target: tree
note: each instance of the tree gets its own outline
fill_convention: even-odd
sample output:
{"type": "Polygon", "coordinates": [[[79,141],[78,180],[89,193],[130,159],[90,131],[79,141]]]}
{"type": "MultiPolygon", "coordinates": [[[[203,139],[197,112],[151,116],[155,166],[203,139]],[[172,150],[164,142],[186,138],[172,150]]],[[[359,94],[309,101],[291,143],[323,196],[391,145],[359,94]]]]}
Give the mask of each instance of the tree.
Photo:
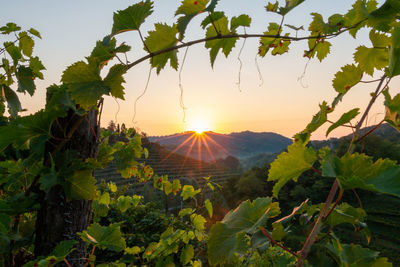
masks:
{"type": "MultiPolygon", "coordinates": [[[[245,246],[237,247],[225,246],[224,240],[216,238],[223,232],[235,237],[236,244],[244,244],[244,240],[260,235],[269,239],[292,257],[296,257],[297,265],[302,267],[327,218],[335,215],[335,209],[340,201],[344,190],[359,188],[400,196],[398,175],[400,166],[389,160],[374,161],[365,155],[352,152],[355,144],[364,138],[359,131],[377,97],[383,93],[387,111],[385,120],[400,130],[399,109],[399,95],[391,96],[387,87],[391,79],[400,74],[400,28],[398,24],[400,7],[397,0],[388,0],[378,8],[376,1],[355,1],[352,9],[346,14],[333,14],[326,22],[320,14],[313,12],[308,35],[298,37],[284,32],[287,28],[298,29],[294,26],[283,24],[288,13],[304,1],[286,1],[283,6],[278,3],[268,3],[265,10],[282,16],[281,24],[270,22],[265,33],[257,34],[239,33],[239,27],[250,27],[251,18],[245,14],[228,19],[223,12],[216,11],[218,0],[200,1],[184,0],[176,12],[177,18],[176,24],[170,25],[157,23],[144,39],[139,27],[152,12],[152,1],[146,0],[114,13],[114,21],[110,35],[97,42],[92,52],[85,60],[74,63],[63,72],[61,84],[48,87],[46,107],[33,115],[18,117],[18,113],[22,110],[17,94],[10,86],[17,80],[18,84],[17,91],[33,94],[35,90],[34,78],[42,78],[40,71],[44,68],[38,58],[32,56],[33,36],[41,37],[37,30],[22,31],[16,24],[10,23],[0,29],[2,34],[16,33],[17,40],[6,42],[1,51],[13,60],[3,59],[0,82],[3,98],[1,102],[2,114],[6,101],[10,116],[2,119],[8,125],[0,127],[0,149],[29,150],[29,156],[21,155],[3,164],[3,172],[8,184],[15,186],[10,177],[16,174],[24,186],[15,187],[15,197],[0,200],[3,214],[0,231],[8,233],[10,221],[18,228],[20,215],[37,208],[32,203],[39,201],[35,234],[35,256],[48,255],[63,239],[75,239],[79,242],[75,250],[67,257],[73,266],[82,266],[86,253],[86,244],[75,232],[81,232],[88,226],[91,209],[91,200],[96,197],[95,180],[92,175],[93,170],[103,164],[104,153],[126,163],[121,170],[125,175],[132,167],[126,153],[101,151],[98,156],[100,142],[98,112],[101,107],[103,94],[124,99],[123,74],[138,64],[149,59],[151,65],[159,74],[169,61],[171,68],[178,69],[177,50],[203,42],[210,51],[210,60],[213,65],[220,50],[228,57],[239,38],[260,38],[258,55],[263,57],[268,53],[279,55],[286,53],[293,42],[308,41],[308,48],[303,55],[308,58],[317,57],[321,62],[329,53],[331,44],[328,40],[347,32],[356,38],[358,30],[364,27],[370,28],[371,47],[359,46],[354,54],[355,63],[343,67],[336,74],[332,84],[338,95],[331,104],[324,102],[320,105],[320,110],[304,130],[295,136],[294,143],[271,164],[268,181],[276,181],[273,192],[277,199],[281,187],[291,180],[297,180],[301,173],[313,167],[315,161],[319,160],[323,169],[315,170],[323,176],[334,177],[335,181],[327,198],[315,219],[313,229],[298,252],[294,252],[274,240],[260,224],[278,215],[277,203],[270,198],[244,202],[222,222],[217,224],[211,229],[208,256],[210,264],[223,264],[234,259],[235,252],[241,252],[245,246]],[[327,134],[343,124],[354,128],[354,134],[346,154],[339,159],[324,148],[316,152],[307,145],[313,132],[328,121],[328,117],[351,88],[361,82],[363,74],[371,75],[377,70],[383,70],[382,77],[374,81],[377,85],[369,104],[354,127],[347,124],[360,113],[359,109],[353,109],[345,113],[329,127],[327,134]],[[147,55],[131,62],[112,61],[118,54],[128,52],[131,48],[124,43],[118,43],[115,36],[126,31],[138,31],[147,55]],[[206,30],[205,37],[191,41],[185,41],[186,28],[193,18],[204,15],[201,25],[206,30]],[[232,228],[238,220],[247,222],[232,228]],[[340,191],[335,202],[335,194],[340,191]],[[251,216],[246,220],[244,214],[251,216]],[[21,165],[21,169],[12,168],[21,165]],[[225,253],[219,253],[223,247],[225,253]]],[[[352,265],[344,253],[365,253],[363,249],[350,245],[345,245],[346,251],[340,250],[335,240],[330,237],[327,245],[338,257],[336,261],[352,265]]],[[[368,262],[385,263],[375,255],[368,262]]],[[[275,232],[283,230],[277,221],[275,232]]],[[[10,241],[11,249],[16,244],[10,241]]],[[[138,150],[140,156],[144,151],[138,150]]]]}

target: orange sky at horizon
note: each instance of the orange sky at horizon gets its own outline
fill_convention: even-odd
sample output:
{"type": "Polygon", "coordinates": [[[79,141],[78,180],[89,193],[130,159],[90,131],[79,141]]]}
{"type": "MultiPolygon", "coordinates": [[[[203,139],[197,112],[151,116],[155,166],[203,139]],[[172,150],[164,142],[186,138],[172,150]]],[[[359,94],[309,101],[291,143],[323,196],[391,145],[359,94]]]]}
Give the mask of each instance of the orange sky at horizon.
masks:
{"type": "MultiPolygon", "coordinates": [[[[210,130],[220,133],[240,132],[248,130],[258,132],[274,132],[290,137],[304,129],[315,113],[319,111],[319,104],[325,100],[330,104],[336,95],[331,83],[335,73],[343,66],[353,62],[354,49],[361,44],[369,46],[368,31],[362,30],[359,34],[360,39],[355,40],[346,33],[332,40],[331,54],[321,63],[317,59],[313,59],[307,64],[307,59],[303,57],[303,51],[308,48],[306,42],[292,43],[289,53],[274,57],[269,54],[264,58],[257,57],[258,68],[254,60],[258,50],[258,39],[247,39],[240,58],[243,64],[240,74],[240,89],[238,83],[240,63],[237,57],[244,41],[239,39],[231,54],[227,59],[220,52],[212,70],[209,60],[209,53],[202,44],[190,47],[179,79],[180,72],[167,68],[157,75],[153,69],[146,92],[137,102],[136,115],[133,119],[135,101],[142,94],[146,84],[150,66],[147,61],[136,66],[125,75],[126,85],[125,101],[118,101],[106,96],[101,123],[105,128],[110,120],[129,126],[133,126],[152,136],[166,135],[182,132],[190,129],[196,120],[205,120],[209,125],[210,130]],[[185,122],[180,100],[180,83],[183,89],[182,101],[185,107],[185,122]],[[260,79],[257,67],[262,74],[260,79]]],[[[137,1],[123,0],[108,1],[100,0],[57,2],[49,0],[34,3],[13,1],[2,7],[4,16],[0,20],[0,26],[8,22],[12,21],[26,28],[34,27],[41,32],[43,40],[36,40],[35,52],[42,60],[47,69],[44,81],[37,81],[37,91],[33,98],[23,96],[23,107],[28,109],[28,113],[36,111],[44,106],[45,88],[54,83],[59,83],[63,70],[75,61],[82,60],[89,54],[95,43],[110,32],[112,25],[112,12],[125,8],[137,1]]],[[[266,30],[268,22],[280,22],[280,17],[264,11],[264,6],[268,1],[258,0],[248,3],[238,0],[220,0],[216,10],[224,10],[229,17],[248,14],[253,18],[252,26],[246,33],[259,33],[266,30]]],[[[308,0],[288,14],[285,23],[307,27],[311,19],[310,13],[316,10],[323,14],[326,19],[330,14],[346,12],[351,6],[351,1],[308,0]]],[[[375,84],[361,84],[351,89],[329,119],[333,121],[354,107],[359,107],[362,112],[367,105],[375,84]]],[[[174,14],[181,1],[177,0],[169,1],[155,0],[154,13],[148,18],[143,26],[143,33],[153,29],[153,23],[161,21],[170,24],[174,21],[174,14]]],[[[133,47],[128,56],[131,62],[144,55],[143,47],[136,32],[127,32],[118,37],[118,41],[124,41],[133,47]]],[[[368,119],[368,125],[378,124],[384,115],[383,98],[379,97],[368,119]]],[[[186,41],[201,38],[205,35],[198,27],[204,15],[193,20],[189,27],[186,41]]],[[[352,133],[349,128],[342,127],[335,130],[329,137],[338,137],[352,133]]],[[[391,83],[392,95],[400,91],[400,81],[397,77],[391,83]]],[[[326,125],[313,135],[311,139],[325,139],[326,125]]],[[[180,65],[186,50],[181,50],[178,54],[180,65]]],[[[374,77],[365,77],[366,81],[380,77],[381,72],[376,72],[374,77]]]]}

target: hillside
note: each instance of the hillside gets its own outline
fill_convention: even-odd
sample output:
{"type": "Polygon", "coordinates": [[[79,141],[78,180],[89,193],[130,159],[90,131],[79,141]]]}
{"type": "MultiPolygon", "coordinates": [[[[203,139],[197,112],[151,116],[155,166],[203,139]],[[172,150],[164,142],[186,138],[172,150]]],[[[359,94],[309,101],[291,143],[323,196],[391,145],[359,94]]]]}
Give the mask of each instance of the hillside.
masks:
{"type": "Polygon", "coordinates": [[[221,134],[213,132],[206,132],[200,135],[193,132],[187,132],[167,136],[153,137],[149,137],[149,141],[158,143],[167,149],[173,151],[178,154],[190,156],[189,157],[205,161],[210,162],[229,156],[233,156],[241,160],[242,159],[251,157],[256,155],[268,153],[272,154],[282,150],[292,143],[292,140],[279,134],[268,132],[263,132],[259,133],[248,131],[243,132],[227,134],[221,134]]]}

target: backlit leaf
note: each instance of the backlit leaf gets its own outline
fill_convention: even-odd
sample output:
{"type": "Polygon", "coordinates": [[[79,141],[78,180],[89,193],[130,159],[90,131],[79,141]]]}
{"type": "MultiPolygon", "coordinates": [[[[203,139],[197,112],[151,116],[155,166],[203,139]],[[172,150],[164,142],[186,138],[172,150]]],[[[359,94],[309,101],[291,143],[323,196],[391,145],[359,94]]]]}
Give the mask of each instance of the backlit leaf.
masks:
{"type": "Polygon", "coordinates": [[[264,225],[268,219],[279,215],[280,211],[278,203],[273,203],[271,198],[258,198],[253,201],[248,200],[243,202],[234,210],[225,215],[224,219],[212,226],[209,236],[208,247],[208,259],[210,264],[213,265],[228,263],[232,261],[235,253],[243,253],[250,247],[247,243],[247,233],[254,234],[259,228],[259,226],[264,225]]]}
{"type": "Polygon", "coordinates": [[[189,263],[194,256],[194,250],[193,246],[189,244],[184,247],[181,253],[180,260],[183,265],[185,265],[189,263]]]}
{"type": "Polygon", "coordinates": [[[350,245],[346,244],[342,244],[338,241],[334,240],[331,244],[328,244],[327,247],[333,254],[338,256],[340,262],[340,266],[358,266],[373,267],[377,266],[382,267],[390,267],[393,265],[388,262],[386,258],[380,257],[382,258],[378,258],[379,252],[373,251],[367,248],[364,248],[359,245],[351,244],[350,245]]]}
{"type": "Polygon", "coordinates": [[[333,86],[335,90],[339,93],[346,93],[349,89],[355,85],[361,80],[362,74],[363,73],[361,69],[353,64],[351,65],[346,65],[341,68],[341,71],[339,71],[335,74],[335,78],[333,80],[333,86]]]}
{"type": "MultiPolygon", "coordinates": [[[[218,53],[221,49],[224,54],[227,57],[230,53],[236,42],[238,38],[226,38],[224,39],[218,39],[214,40],[206,41],[205,46],[206,48],[210,49],[210,56],[211,66],[213,66],[218,53]]],[[[221,35],[227,35],[231,33],[228,27],[228,20],[225,16],[214,22],[213,25],[208,26],[206,33],[207,38],[216,36],[221,35]],[[215,29],[214,27],[215,24],[215,29]]]]}
{"type": "Polygon", "coordinates": [[[207,209],[210,219],[213,215],[213,207],[211,201],[208,199],[206,199],[204,203],[205,207],[207,209]]]}
{"type": "Polygon", "coordinates": [[[354,54],[354,58],[355,62],[359,63],[358,66],[362,71],[372,76],[374,72],[374,68],[380,70],[387,66],[388,66],[389,60],[388,52],[386,49],[378,48],[368,48],[364,46],[360,46],[356,48],[356,52],[354,54]]]}
{"type": "Polygon", "coordinates": [[[237,17],[232,17],[231,21],[231,25],[230,28],[233,33],[239,26],[248,27],[250,27],[251,19],[248,15],[243,14],[237,17]]]}
{"type": "Polygon", "coordinates": [[[2,91],[3,95],[7,102],[8,110],[9,114],[13,117],[16,117],[18,114],[22,109],[21,104],[17,95],[12,89],[7,86],[2,86],[2,91]]]}
{"type": "Polygon", "coordinates": [[[330,132],[340,126],[345,124],[349,122],[359,114],[359,108],[357,108],[350,110],[350,111],[343,114],[339,119],[339,120],[332,124],[328,129],[326,133],[326,136],[328,136],[330,132]]]}
{"type": "Polygon", "coordinates": [[[310,147],[306,147],[304,143],[296,142],[289,146],[288,147],[288,152],[284,152],[279,155],[276,160],[272,162],[269,171],[268,177],[268,181],[277,181],[274,186],[273,191],[273,196],[277,197],[280,190],[285,184],[291,180],[297,181],[297,178],[305,171],[311,168],[313,163],[316,159],[316,152],[310,147]]]}
{"type": "Polygon", "coordinates": [[[389,51],[389,67],[388,71],[389,77],[393,77],[399,75],[400,73],[400,27],[394,27],[392,35],[392,42],[389,51]]]}
{"type": "Polygon", "coordinates": [[[136,4],[132,5],[124,10],[121,10],[114,13],[113,20],[112,35],[127,31],[134,30],[138,30],[141,25],[145,20],[148,16],[152,14],[153,3],[148,0],[142,1],[136,4]]]}
{"type": "Polygon", "coordinates": [[[1,27],[0,30],[2,34],[7,34],[17,31],[21,30],[21,28],[17,25],[15,23],[9,22],[11,23],[7,23],[6,26],[1,27]]]}
{"type": "Polygon", "coordinates": [[[189,198],[192,198],[199,193],[202,190],[198,189],[196,191],[192,185],[184,185],[183,189],[182,190],[181,195],[184,201],[185,200],[189,198]]]}
{"type": "Polygon", "coordinates": [[[354,153],[356,154],[347,154],[340,158],[334,156],[330,156],[332,159],[323,161],[323,165],[322,168],[324,176],[332,177],[336,177],[339,181],[341,188],[346,189],[351,189],[356,188],[388,194],[400,197],[400,165],[398,165],[393,161],[386,159],[378,159],[377,161],[373,162],[371,157],[364,154],[354,153]]]}
{"type": "Polygon", "coordinates": [[[383,91],[383,96],[384,94],[385,98],[384,104],[386,108],[385,121],[387,122],[400,132],[400,94],[398,94],[392,98],[390,95],[388,90],[387,89],[383,91]]]}
{"type": "Polygon", "coordinates": [[[28,56],[29,57],[32,55],[34,43],[33,39],[26,33],[28,32],[20,32],[19,35],[19,45],[24,55],[28,56]]]}
{"type": "MultiPolygon", "coordinates": [[[[155,30],[149,32],[145,40],[146,45],[145,50],[149,49],[148,53],[156,52],[165,49],[170,48],[176,45],[177,41],[176,35],[178,32],[176,25],[170,26],[164,24],[157,23],[155,26],[155,30]]],[[[174,50],[169,52],[158,55],[151,58],[150,61],[151,65],[156,68],[158,73],[163,69],[168,61],[169,60],[171,68],[177,69],[178,67],[177,51],[174,50]]]]}
{"type": "Polygon", "coordinates": [[[80,199],[86,199],[90,200],[96,197],[96,179],[92,175],[92,170],[78,170],[73,173],[73,175],[65,179],[64,189],[68,197],[79,200],[80,199]]]}
{"type": "Polygon", "coordinates": [[[16,75],[18,82],[18,92],[24,92],[22,93],[28,92],[31,96],[33,95],[36,88],[36,87],[33,80],[34,79],[34,75],[32,71],[29,67],[21,66],[17,69],[16,75]]]}
{"type": "Polygon", "coordinates": [[[120,224],[112,224],[108,226],[102,226],[97,223],[92,223],[87,229],[82,232],[77,234],[85,241],[89,243],[95,245],[101,249],[107,249],[118,252],[122,251],[126,248],[126,244],[124,239],[120,231],[120,224]]]}
{"type": "Polygon", "coordinates": [[[70,93],[71,99],[73,100],[83,108],[87,110],[91,108],[96,105],[97,101],[101,98],[101,96],[110,92],[110,88],[104,85],[100,76],[98,68],[95,64],[86,63],[82,61],[79,61],[68,67],[64,72],[62,76],[62,81],[68,86],[68,90],[70,93]]]}
{"type": "Polygon", "coordinates": [[[125,65],[119,64],[115,64],[117,65],[112,66],[107,75],[104,79],[104,85],[110,87],[110,92],[113,97],[118,98],[124,100],[124,88],[121,83],[125,83],[123,76],[126,72],[127,69],[126,69],[125,65]]]}

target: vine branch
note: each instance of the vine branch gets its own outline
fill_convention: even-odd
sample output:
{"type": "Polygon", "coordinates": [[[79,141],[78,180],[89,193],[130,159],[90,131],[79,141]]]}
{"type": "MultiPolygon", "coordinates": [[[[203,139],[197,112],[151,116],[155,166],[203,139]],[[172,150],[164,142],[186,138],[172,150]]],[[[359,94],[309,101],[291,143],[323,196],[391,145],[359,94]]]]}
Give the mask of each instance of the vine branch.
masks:
{"type": "Polygon", "coordinates": [[[298,257],[298,255],[294,252],[285,246],[280,244],[272,238],[262,226],[259,227],[259,228],[266,237],[274,244],[278,246],[284,250],[288,252],[294,256],[298,257]]]}

